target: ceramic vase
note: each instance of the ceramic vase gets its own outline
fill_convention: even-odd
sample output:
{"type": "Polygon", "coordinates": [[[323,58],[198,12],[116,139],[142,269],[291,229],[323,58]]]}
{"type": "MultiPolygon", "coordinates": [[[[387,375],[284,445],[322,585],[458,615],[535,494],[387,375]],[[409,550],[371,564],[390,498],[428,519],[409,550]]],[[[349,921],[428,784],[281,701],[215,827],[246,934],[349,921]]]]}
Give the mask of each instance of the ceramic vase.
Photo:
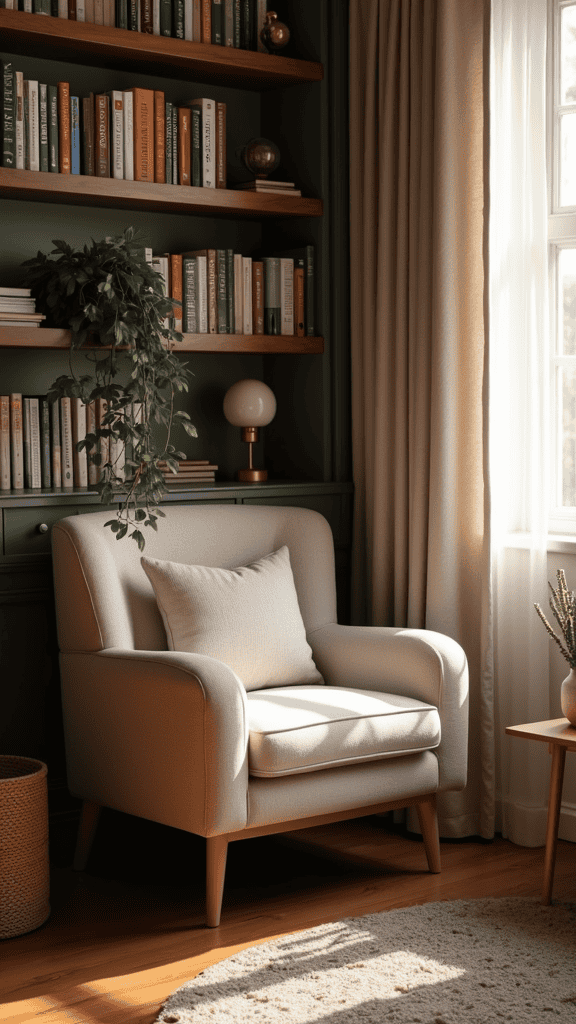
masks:
{"type": "Polygon", "coordinates": [[[573,727],[576,727],[576,669],[571,668],[570,673],[563,682],[561,688],[561,707],[563,715],[565,716],[573,727]]]}

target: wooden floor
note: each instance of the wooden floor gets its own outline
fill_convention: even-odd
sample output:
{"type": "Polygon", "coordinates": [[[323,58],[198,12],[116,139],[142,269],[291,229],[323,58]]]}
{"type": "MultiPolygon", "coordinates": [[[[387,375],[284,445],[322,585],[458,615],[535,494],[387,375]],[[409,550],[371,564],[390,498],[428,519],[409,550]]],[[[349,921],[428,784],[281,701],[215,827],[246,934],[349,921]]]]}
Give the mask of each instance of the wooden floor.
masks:
{"type": "MultiPolygon", "coordinates": [[[[442,874],[429,875],[421,840],[392,826],[388,819],[369,818],[281,838],[263,838],[231,844],[221,927],[210,930],[203,926],[203,842],[194,837],[106,811],[86,873],[75,873],[70,870],[71,835],[53,850],[52,913],[47,923],[34,933],[2,942],[0,949],[0,1020],[54,1024],[151,1024],[163,1000],[173,989],[212,963],[257,942],[332,920],[431,901],[511,895],[541,896],[544,851],[517,847],[506,841],[442,841],[442,874]]],[[[559,842],[553,900],[576,900],[576,845],[559,842]]]]}

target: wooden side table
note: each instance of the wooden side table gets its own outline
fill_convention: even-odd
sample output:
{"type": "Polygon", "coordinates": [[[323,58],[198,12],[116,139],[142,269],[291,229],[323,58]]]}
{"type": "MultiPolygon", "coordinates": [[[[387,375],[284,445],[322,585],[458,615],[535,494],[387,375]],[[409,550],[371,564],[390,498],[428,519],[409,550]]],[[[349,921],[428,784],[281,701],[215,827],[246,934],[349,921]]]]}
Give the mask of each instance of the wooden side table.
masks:
{"type": "Polygon", "coordinates": [[[566,718],[507,727],[505,731],[508,735],[516,736],[548,743],[552,758],[546,836],[543,897],[542,901],[546,906],[551,903],[552,889],[556,855],[558,830],[566,752],[568,750],[576,751],[576,729],[569,724],[566,718]]]}

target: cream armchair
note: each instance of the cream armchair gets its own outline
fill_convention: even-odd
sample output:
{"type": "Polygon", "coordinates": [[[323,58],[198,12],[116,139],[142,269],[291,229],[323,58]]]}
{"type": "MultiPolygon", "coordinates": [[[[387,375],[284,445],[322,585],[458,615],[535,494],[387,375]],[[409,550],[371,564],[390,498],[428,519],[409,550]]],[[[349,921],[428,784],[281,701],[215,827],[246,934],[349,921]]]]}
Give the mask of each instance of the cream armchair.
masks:
{"type": "MultiPolygon", "coordinates": [[[[430,871],[440,872],[436,793],[465,786],[467,753],[467,663],[460,645],[440,634],[422,630],[337,625],[333,540],[328,522],[316,512],[293,507],[199,505],[166,507],[157,534],[147,530],[145,555],[156,565],[219,567],[227,570],[251,564],[287,546],[295,605],[312,674],[295,685],[283,685],[281,662],[272,686],[240,678],[235,661],[228,664],[211,654],[210,644],[192,652],[167,648],[174,638],[135,544],[127,539],[118,542],[105,524],[110,512],[71,516],[53,528],[53,554],[68,781],[71,793],[84,800],[74,867],[84,868],[102,805],[201,835],[207,839],[206,897],[208,926],[219,925],[228,842],[410,806],[416,807],[430,871]]],[[[249,627],[236,646],[239,659],[252,647],[249,627]]],[[[217,654],[222,637],[217,630],[214,641],[217,654]]],[[[184,605],[176,600],[185,627],[184,605]]]]}

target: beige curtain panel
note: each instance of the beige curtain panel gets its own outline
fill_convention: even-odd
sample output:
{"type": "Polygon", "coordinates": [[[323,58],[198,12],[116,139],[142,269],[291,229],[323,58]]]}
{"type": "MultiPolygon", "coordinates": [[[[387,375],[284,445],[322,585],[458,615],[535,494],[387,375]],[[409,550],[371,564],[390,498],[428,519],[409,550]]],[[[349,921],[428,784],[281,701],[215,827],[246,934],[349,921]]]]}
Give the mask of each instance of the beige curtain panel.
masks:
{"type": "Polygon", "coordinates": [[[486,135],[488,3],[483,0],[350,0],[350,125],[353,467],[356,492],[353,587],[354,622],[426,628],[446,633],[462,644],[469,658],[471,680],[469,785],[463,793],[446,795],[439,809],[443,836],[493,835],[493,733],[487,461],[487,358],[485,301],[488,169],[486,135]]]}

